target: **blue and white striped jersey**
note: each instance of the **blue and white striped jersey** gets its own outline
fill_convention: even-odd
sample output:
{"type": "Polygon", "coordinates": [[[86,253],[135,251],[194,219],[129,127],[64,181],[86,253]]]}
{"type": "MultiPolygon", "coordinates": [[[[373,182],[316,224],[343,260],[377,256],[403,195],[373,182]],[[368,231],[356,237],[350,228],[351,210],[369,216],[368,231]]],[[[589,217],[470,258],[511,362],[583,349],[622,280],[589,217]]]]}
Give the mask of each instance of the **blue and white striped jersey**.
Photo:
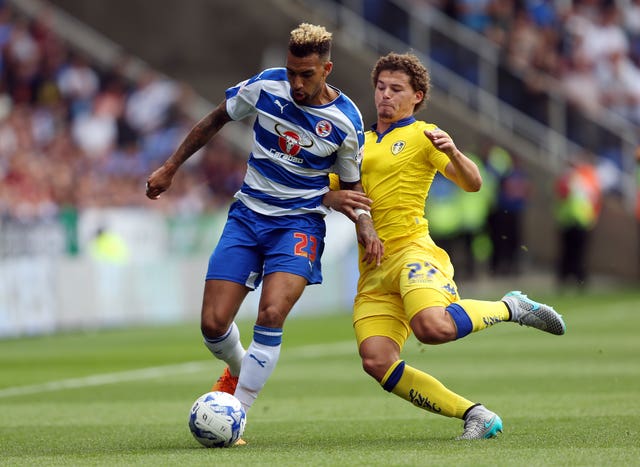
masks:
{"type": "Polygon", "coordinates": [[[271,68],[226,90],[226,106],[229,116],[236,121],[256,114],[253,147],[248,161],[247,172],[242,187],[234,196],[251,209],[261,214],[277,216],[313,213],[326,214],[330,211],[322,203],[322,197],[329,189],[329,173],[337,173],[341,180],[348,182],[358,181],[360,177],[361,152],[364,141],[363,123],[360,111],[348,97],[339,91],[339,96],[331,103],[320,106],[300,106],[293,100],[285,68],[271,68]]]}

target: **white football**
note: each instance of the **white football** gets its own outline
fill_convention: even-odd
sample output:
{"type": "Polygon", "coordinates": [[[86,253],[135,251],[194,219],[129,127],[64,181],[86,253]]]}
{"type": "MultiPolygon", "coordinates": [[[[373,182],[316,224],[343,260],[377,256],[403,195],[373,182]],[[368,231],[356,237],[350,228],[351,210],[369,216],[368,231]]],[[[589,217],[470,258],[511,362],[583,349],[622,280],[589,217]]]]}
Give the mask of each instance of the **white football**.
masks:
{"type": "Polygon", "coordinates": [[[195,439],[205,447],[228,447],[234,445],[244,432],[246,420],[246,413],[239,400],[231,394],[216,391],[206,393],[199,397],[192,405],[189,418],[189,427],[195,439]]]}

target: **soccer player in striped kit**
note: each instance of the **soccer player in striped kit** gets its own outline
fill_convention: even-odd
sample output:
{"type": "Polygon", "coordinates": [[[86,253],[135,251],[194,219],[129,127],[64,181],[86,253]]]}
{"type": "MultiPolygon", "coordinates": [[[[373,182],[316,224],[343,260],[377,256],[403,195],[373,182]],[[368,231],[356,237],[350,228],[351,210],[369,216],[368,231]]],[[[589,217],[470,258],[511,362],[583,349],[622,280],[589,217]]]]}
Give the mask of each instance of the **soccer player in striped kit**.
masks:
{"type": "Polygon", "coordinates": [[[286,67],[267,69],[226,90],[225,99],[196,125],[166,162],[148,177],[147,196],[156,200],[169,186],[180,165],[205,144],[229,121],[255,116],[252,151],[249,157],[244,181],[231,206],[223,233],[210,258],[205,284],[201,318],[201,328],[205,344],[214,356],[226,362],[227,367],[212,389],[234,394],[248,411],[274,369],[279,357],[285,319],[307,285],[322,283],[321,262],[325,233],[324,217],[330,210],[321,202],[329,187],[329,173],[337,174],[343,189],[350,189],[352,202],[341,211],[356,222],[358,240],[365,250],[366,261],[378,263],[382,254],[382,245],[368,216],[357,216],[358,210],[368,209],[368,200],[362,192],[359,169],[364,134],[361,114],[355,104],[343,93],[325,81],[332,70],[331,53],[332,35],[324,27],[303,23],[290,33],[286,67]],[[252,341],[246,350],[242,347],[238,327],[233,320],[247,294],[262,282],[262,289],[252,341]]]}

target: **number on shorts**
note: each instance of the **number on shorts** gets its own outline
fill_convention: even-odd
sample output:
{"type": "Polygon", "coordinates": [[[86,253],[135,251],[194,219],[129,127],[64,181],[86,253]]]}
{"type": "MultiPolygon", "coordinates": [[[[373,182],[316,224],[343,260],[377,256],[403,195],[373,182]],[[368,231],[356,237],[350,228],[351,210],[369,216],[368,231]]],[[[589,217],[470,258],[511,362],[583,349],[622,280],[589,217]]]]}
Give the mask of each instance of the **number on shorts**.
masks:
{"type": "Polygon", "coordinates": [[[317,251],[317,240],[315,236],[300,232],[294,232],[293,237],[298,240],[294,247],[294,253],[299,256],[308,257],[311,262],[315,262],[317,251]]]}
{"type": "MultiPolygon", "coordinates": [[[[424,264],[418,263],[409,263],[405,266],[410,269],[408,275],[408,279],[412,279],[418,274],[422,274],[421,270],[422,270],[423,266],[427,267],[431,266],[429,262],[424,262],[424,264]]],[[[433,268],[428,271],[429,276],[435,273],[437,271],[433,268]]]]}

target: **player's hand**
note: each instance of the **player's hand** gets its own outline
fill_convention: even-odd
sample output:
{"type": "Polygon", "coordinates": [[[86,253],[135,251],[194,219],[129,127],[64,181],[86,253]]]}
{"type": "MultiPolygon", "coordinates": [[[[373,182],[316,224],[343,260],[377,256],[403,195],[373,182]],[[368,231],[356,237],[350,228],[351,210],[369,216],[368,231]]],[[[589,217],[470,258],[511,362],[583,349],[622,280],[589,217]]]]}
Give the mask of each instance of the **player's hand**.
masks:
{"type": "Polygon", "coordinates": [[[444,131],[438,128],[431,130],[425,130],[424,133],[427,138],[431,141],[435,148],[443,152],[452,158],[457,152],[457,148],[450,135],[449,135],[444,131]]]}
{"type": "Polygon", "coordinates": [[[372,201],[362,192],[351,190],[334,190],[326,193],[323,198],[323,203],[324,205],[344,214],[355,223],[357,219],[356,209],[363,209],[369,212],[372,201]]]}
{"type": "Polygon", "coordinates": [[[368,264],[370,264],[375,261],[376,265],[379,266],[382,260],[384,253],[384,245],[378,236],[373,224],[371,217],[365,214],[361,214],[356,221],[356,230],[358,242],[364,247],[364,254],[362,260],[368,264]]]}
{"type": "Polygon", "coordinates": [[[161,193],[167,190],[171,185],[175,170],[174,170],[163,165],[152,173],[148,178],[146,184],[146,196],[154,201],[159,198],[161,193]]]}

